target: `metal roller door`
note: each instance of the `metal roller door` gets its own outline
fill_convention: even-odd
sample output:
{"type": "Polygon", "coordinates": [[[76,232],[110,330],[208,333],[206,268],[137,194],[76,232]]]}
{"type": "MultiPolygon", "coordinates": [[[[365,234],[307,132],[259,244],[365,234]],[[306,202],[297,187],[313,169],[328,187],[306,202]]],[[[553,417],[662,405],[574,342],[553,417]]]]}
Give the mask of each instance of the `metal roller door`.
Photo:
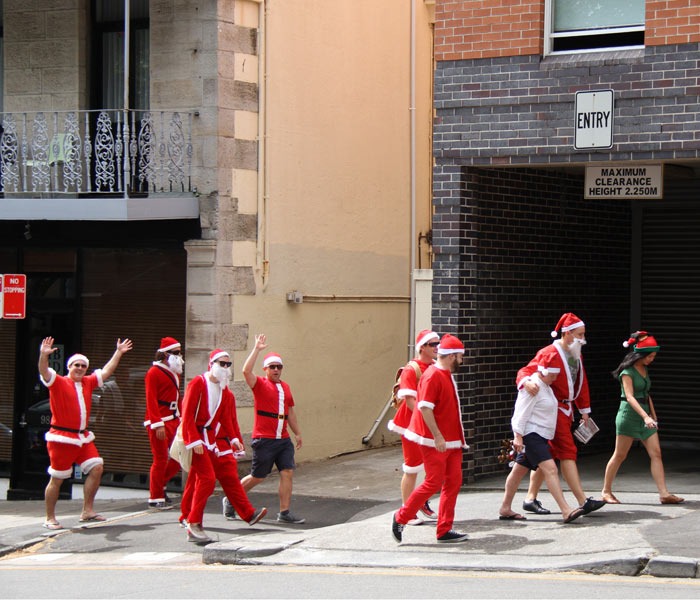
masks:
{"type": "Polygon", "coordinates": [[[651,396],[654,401],[659,419],[659,430],[662,444],[683,447],[700,447],[700,292],[700,182],[696,180],[683,180],[679,182],[666,183],[665,200],[641,204],[635,208],[632,296],[632,324],[653,334],[662,346],[650,371],[652,382],[651,396]]]}

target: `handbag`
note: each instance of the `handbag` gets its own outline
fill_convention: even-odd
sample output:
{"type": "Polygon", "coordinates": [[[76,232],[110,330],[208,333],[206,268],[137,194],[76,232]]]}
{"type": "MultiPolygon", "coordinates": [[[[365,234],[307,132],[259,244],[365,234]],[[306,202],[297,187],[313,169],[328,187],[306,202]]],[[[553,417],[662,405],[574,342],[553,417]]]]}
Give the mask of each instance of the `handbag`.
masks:
{"type": "MultiPolygon", "coordinates": [[[[192,449],[186,447],[182,432],[183,423],[182,419],[178,426],[172,443],[169,450],[169,456],[180,464],[185,473],[190,471],[192,460],[192,449]]],[[[201,404],[201,393],[199,400],[195,416],[195,423],[197,418],[199,409],[201,404]]]]}

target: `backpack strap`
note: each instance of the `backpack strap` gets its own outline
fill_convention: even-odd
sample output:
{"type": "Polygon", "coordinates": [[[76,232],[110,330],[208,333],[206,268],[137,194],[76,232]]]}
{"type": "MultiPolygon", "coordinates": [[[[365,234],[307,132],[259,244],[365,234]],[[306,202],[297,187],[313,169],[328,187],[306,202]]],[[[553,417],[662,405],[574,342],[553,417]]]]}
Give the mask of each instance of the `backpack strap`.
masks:
{"type": "Polygon", "coordinates": [[[410,360],[408,364],[412,366],[415,372],[416,378],[416,379],[417,384],[421,377],[422,373],[422,372],[419,365],[417,361],[413,360],[410,360]]]}

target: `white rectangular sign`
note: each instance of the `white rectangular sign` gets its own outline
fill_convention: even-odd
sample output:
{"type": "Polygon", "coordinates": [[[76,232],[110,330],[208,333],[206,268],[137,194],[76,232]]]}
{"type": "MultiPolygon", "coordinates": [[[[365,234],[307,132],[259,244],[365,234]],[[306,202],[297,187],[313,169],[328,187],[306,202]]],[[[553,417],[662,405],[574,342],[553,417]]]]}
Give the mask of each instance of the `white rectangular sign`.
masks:
{"type": "Polygon", "coordinates": [[[584,199],[609,198],[636,199],[663,199],[663,165],[641,165],[627,164],[625,165],[593,166],[586,166],[584,199]]]}
{"type": "Polygon", "coordinates": [[[587,92],[576,92],[575,101],[574,145],[575,149],[599,149],[611,148],[613,143],[613,122],[614,102],[612,89],[587,92]]]}

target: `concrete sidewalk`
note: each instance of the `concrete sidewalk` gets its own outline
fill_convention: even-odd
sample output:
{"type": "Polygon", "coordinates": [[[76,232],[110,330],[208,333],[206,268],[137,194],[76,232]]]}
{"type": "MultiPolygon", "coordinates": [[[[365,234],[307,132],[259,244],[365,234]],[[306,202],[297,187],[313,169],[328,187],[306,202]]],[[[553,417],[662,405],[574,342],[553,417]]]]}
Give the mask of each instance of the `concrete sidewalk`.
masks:
{"type": "MultiPolygon", "coordinates": [[[[558,570],[569,570],[626,575],[647,574],[669,577],[698,577],[700,518],[700,476],[692,453],[665,450],[664,459],[670,491],[686,498],[685,505],[661,505],[649,472],[648,458],[642,448],[634,448],[616,480],[615,493],[624,504],[607,506],[566,526],[559,515],[539,516],[527,514],[528,521],[498,521],[498,514],[506,473],[466,486],[457,501],[455,529],[469,533],[468,543],[448,545],[436,544],[434,524],[405,528],[403,544],[396,544],[390,534],[392,513],[400,506],[401,452],[399,446],[357,453],[299,466],[295,479],[294,510],[307,518],[307,525],[280,528],[266,519],[254,529],[203,547],[204,563],[249,564],[290,564],[312,566],[405,567],[532,572],[558,570]],[[334,500],[339,505],[354,500],[362,510],[348,518],[314,514],[314,506],[333,507],[334,500]],[[319,522],[336,524],[318,527],[319,522]]],[[[0,554],[26,547],[55,534],[42,529],[43,502],[4,502],[0,500],[0,554]]],[[[155,517],[145,506],[147,491],[102,487],[96,501],[96,509],[110,519],[134,523],[155,517]]],[[[589,495],[599,496],[607,456],[584,457],[579,464],[584,488],[589,495]]],[[[59,515],[65,527],[77,526],[81,502],[75,500],[59,502],[59,515]]],[[[558,507],[546,491],[540,496],[544,505],[554,511],[558,507]]],[[[524,495],[524,484],[512,507],[518,512],[524,495]]],[[[274,481],[260,485],[269,493],[277,489],[274,481]]],[[[156,516],[174,521],[174,510],[156,516]]],[[[218,503],[212,503],[211,511],[218,511],[218,503]]]]}

